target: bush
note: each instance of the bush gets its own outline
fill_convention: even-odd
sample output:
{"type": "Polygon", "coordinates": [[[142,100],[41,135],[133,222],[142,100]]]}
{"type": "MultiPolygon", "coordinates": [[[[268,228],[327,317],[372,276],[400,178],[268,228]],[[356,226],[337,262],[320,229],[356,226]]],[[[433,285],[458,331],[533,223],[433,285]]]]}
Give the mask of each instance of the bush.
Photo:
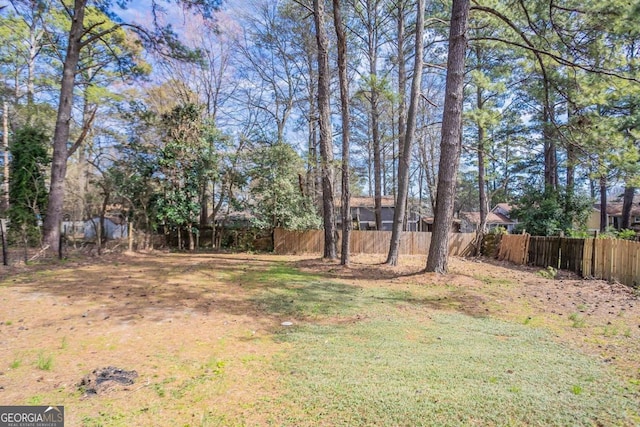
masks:
{"type": "Polygon", "coordinates": [[[519,224],[518,229],[526,229],[531,235],[548,236],[558,235],[562,232],[569,234],[571,230],[584,228],[591,210],[592,202],[591,198],[576,195],[570,196],[564,192],[548,188],[541,190],[529,186],[515,202],[515,206],[511,213],[513,217],[518,218],[519,224]]]}
{"type": "Polygon", "coordinates": [[[622,229],[624,230],[620,230],[616,233],[616,237],[620,239],[631,240],[635,240],[637,235],[637,234],[634,230],[626,229],[622,229]]]}

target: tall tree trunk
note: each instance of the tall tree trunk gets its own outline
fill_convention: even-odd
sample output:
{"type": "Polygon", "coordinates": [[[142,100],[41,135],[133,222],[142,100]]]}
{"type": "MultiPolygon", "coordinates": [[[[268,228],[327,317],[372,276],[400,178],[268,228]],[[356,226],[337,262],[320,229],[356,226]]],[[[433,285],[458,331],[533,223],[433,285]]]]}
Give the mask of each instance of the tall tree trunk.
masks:
{"type": "MultiPolygon", "coordinates": [[[[566,197],[564,209],[566,214],[569,214],[572,209],[575,192],[575,168],[577,161],[576,149],[575,144],[570,141],[567,141],[566,154],[567,159],[566,160],[567,164],[566,169],[566,197]]],[[[567,109],[567,121],[570,122],[572,121],[576,111],[576,106],[574,102],[569,101],[567,109]]]]}
{"type": "Polygon", "coordinates": [[[404,223],[408,197],[410,162],[412,147],[415,140],[417,118],[422,76],[423,64],[423,41],[424,19],[424,9],[425,5],[424,0],[418,0],[416,13],[417,17],[416,21],[414,66],[409,108],[407,118],[405,135],[400,152],[398,170],[398,191],[394,214],[393,227],[388,256],[386,262],[391,265],[397,265],[399,256],[400,241],[404,223]]]}
{"type": "Polygon", "coordinates": [[[192,223],[188,222],[186,230],[189,236],[189,251],[193,252],[195,249],[195,245],[194,234],[192,230],[192,223]]]}
{"type": "Polygon", "coordinates": [[[308,132],[308,149],[309,153],[308,157],[307,174],[306,184],[307,188],[306,193],[310,195],[319,207],[320,203],[320,199],[318,196],[321,179],[319,179],[318,166],[318,158],[317,123],[317,117],[315,97],[315,91],[311,91],[309,111],[308,132]]]}
{"type": "Polygon", "coordinates": [[[10,187],[9,166],[9,130],[8,121],[9,107],[6,101],[3,104],[3,142],[4,154],[3,158],[4,164],[4,169],[3,173],[4,183],[3,208],[5,211],[9,209],[10,205],[9,196],[10,187]]]}
{"type": "Polygon", "coordinates": [[[607,214],[607,178],[603,174],[600,178],[600,231],[605,232],[608,225],[607,214]]]}
{"type": "Polygon", "coordinates": [[[455,194],[461,147],[463,94],[464,80],[465,58],[467,39],[467,30],[470,0],[453,0],[449,38],[449,45],[444,110],[441,135],[441,147],[438,176],[438,183],[433,234],[425,271],[443,273],[447,272],[449,239],[449,234],[453,217],[455,194]]]}
{"type": "Polygon", "coordinates": [[[331,124],[330,119],[330,77],[328,53],[328,40],[325,25],[324,0],[313,0],[314,20],[316,31],[316,38],[318,50],[318,101],[322,181],[323,203],[324,240],[324,258],[333,259],[337,258],[335,218],[334,205],[333,178],[332,162],[333,160],[331,124]]]}
{"type": "Polygon", "coordinates": [[[476,252],[479,256],[483,239],[487,231],[487,221],[489,210],[489,199],[487,193],[485,166],[486,147],[485,146],[485,130],[483,126],[479,124],[478,129],[478,144],[477,148],[478,168],[478,179],[479,201],[479,206],[480,220],[476,231],[477,235],[476,240],[476,252]]]}
{"type": "Polygon", "coordinates": [[[566,183],[566,196],[565,213],[569,213],[570,209],[572,209],[573,201],[575,194],[575,168],[577,161],[575,146],[570,142],[568,142],[567,151],[566,183]]]}
{"type": "Polygon", "coordinates": [[[545,98],[543,109],[543,125],[544,163],[544,171],[545,187],[554,191],[558,189],[558,176],[557,153],[557,147],[555,139],[554,122],[555,110],[551,104],[550,91],[550,84],[545,76],[543,81],[545,98]]]}
{"type": "Polygon", "coordinates": [[[54,134],[50,187],[46,217],[44,223],[44,241],[52,251],[59,252],[60,223],[62,219],[65,191],[65,182],[67,166],[67,144],[69,139],[74,85],[80,55],[81,41],[84,32],[83,28],[86,0],[76,0],[74,4],[74,12],[70,29],[66,57],[64,62],[60,93],[59,105],[54,134]]]}
{"type": "MultiPolygon", "coordinates": [[[[489,209],[489,202],[487,194],[487,189],[485,167],[486,148],[485,145],[485,129],[483,124],[479,121],[477,125],[478,127],[477,157],[478,163],[478,179],[479,201],[479,206],[480,220],[476,231],[477,235],[476,240],[476,254],[480,254],[481,247],[484,236],[487,230],[487,220],[489,209]]],[[[479,111],[484,109],[484,101],[483,92],[482,88],[478,86],[476,92],[476,106],[479,111]]],[[[481,60],[481,48],[477,44],[476,49],[476,55],[480,63],[481,60]]]]}
{"type": "MultiPolygon", "coordinates": [[[[89,187],[87,166],[88,165],[85,147],[79,147],[77,151],[78,153],[78,200],[80,200],[80,213],[79,217],[82,219],[89,218],[94,212],[87,212],[87,205],[86,197],[89,187]]],[[[83,119],[83,123],[87,123],[91,114],[89,110],[89,86],[87,85],[83,92],[83,110],[82,115],[83,119]]],[[[77,219],[75,211],[73,220],[77,219]]]]}
{"type": "Polygon", "coordinates": [[[589,190],[590,198],[595,200],[597,196],[597,178],[590,178],[596,176],[595,168],[593,164],[592,163],[588,163],[587,167],[589,179],[589,190]]]}
{"type": "Polygon", "coordinates": [[[350,257],[350,235],[352,227],[352,219],[350,209],[350,137],[350,125],[349,94],[347,68],[347,44],[340,4],[340,0],[333,0],[333,8],[334,24],[337,40],[341,107],[342,129],[342,227],[341,260],[341,265],[348,265],[350,257]]]}
{"type": "Polygon", "coordinates": [[[367,0],[365,6],[367,10],[367,43],[369,67],[369,76],[371,89],[370,104],[371,102],[370,116],[370,120],[374,169],[374,211],[377,231],[382,229],[382,208],[383,182],[383,170],[382,147],[380,133],[380,98],[379,83],[377,73],[378,45],[379,36],[378,13],[378,0],[367,0]]]}
{"type": "Polygon", "coordinates": [[[398,94],[399,98],[398,113],[398,156],[402,157],[402,148],[404,141],[406,130],[406,97],[405,97],[407,78],[405,64],[404,46],[405,36],[405,0],[398,1],[397,32],[397,51],[398,77],[398,94]]]}
{"type": "MultiPolygon", "coordinates": [[[[36,27],[37,23],[35,16],[30,26],[29,43],[29,52],[27,68],[27,103],[30,108],[33,105],[35,92],[35,78],[36,74],[35,69],[36,63],[36,59],[41,47],[40,42],[41,37],[36,27]]],[[[29,110],[28,115],[34,114],[29,110]]]]}
{"type": "Polygon", "coordinates": [[[637,188],[626,185],[624,194],[622,214],[620,226],[621,229],[629,229],[631,223],[630,219],[634,196],[637,188]]]}
{"type": "Polygon", "coordinates": [[[382,162],[379,126],[378,97],[377,88],[373,87],[371,97],[371,126],[373,150],[374,170],[374,210],[375,214],[376,230],[382,230],[382,162]]]}
{"type": "MultiPolygon", "coordinates": [[[[396,165],[396,158],[395,147],[393,155],[394,174],[393,191],[394,198],[397,198],[397,179],[399,172],[399,163],[402,156],[402,152],[406,130],[406,88],[407,78],[404,49],[405,41],[405,10],[406,2],[402,0],[397,3],[398,14],[397,19],[397,54],[398,76],[398,95],[399,99],[398,106],[398,133],[397,137],[398,147],[398,152],[397,156],[398,162],[398,170],[395,169],[396,165]]],[[[406,219],[403,225],[403,231],[406,230],[406,219]]]]}
{"type": "Polygon", "coordinates": [[[200,227],[204,227],[208,224],[209,210],[209,195],[208,188],[209,190],[208,182],[204,181],[201,185],[200,194],[200,208],[199,223],[200,227]]]}

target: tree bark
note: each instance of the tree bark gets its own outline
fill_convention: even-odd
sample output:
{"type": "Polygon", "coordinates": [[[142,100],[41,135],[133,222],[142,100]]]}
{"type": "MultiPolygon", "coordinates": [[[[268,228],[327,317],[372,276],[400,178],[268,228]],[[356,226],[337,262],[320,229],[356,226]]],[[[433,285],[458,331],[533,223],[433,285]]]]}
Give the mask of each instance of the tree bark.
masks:
{"type": "Polygon", "coordinates": [[[349,169],[350,165],[350,123],[349,94],[347,68],[347,46],[345,33],[340,4],[340,0],[333,0],[333,7],[334,25],[336,33],[338,53],[338,64],[341,108],[342,128],[342,221],[341,264],[349,266],[350,254],[350,235],[352,227],[352,221],[350,209],[350,173],[349,169]]]}
{"type": "Polygon", "coordinates": [[[600,232],[605,232],[608,225],[607,216],[607,179],[604,175],[600,177],[600,232]]]}
{"type": "Polygon", "coordinates": [[[635,187],[627,186],[624,193],[622,214],[620,226],[621,229],[629,229],[631,223],[630,219],[632,207],[636,189],[635,187]]]}
{"type": "Polygon", "coordinates": [[[386,263],[394,266],[398,264],[400,241],[404,223],[408,197],[410,162],[412,147],[415,140],[416,127],[421,85],[423,65],[423,41],[424,19],[424,0],[418,0],[417,5],[417,18],[416,22],[414,67],[409,108],[407,116],[406,129],[404,133],[404,137],[400,152],[398,168],[398,190],[394,216],[392,233],[389,251],[386,263]]]}
{"type": "Polygon", "coordinates": [[[200,196],[200,206],[199,223],[200,227],[206,227],[208,222],[209,212],[209,203],[208,182],[201,183],[200,196]]]}
{"type": "Polygon", "coordinates": [[[314,20],[316,31],[316,39],[318,50],[317,56],[318,68],[318,101],[322,182],[323,204],[324,240],[324,258],[337,259],[335,216],[334,207],[333,176],[332,163],[333,159],[331,123],[330,118],[330,76],[328,54],[328,40],[325,25],[324,0],[313,0],[314,20]]]}
{"type": "MultiPolygon", "coordinates": [[[[36,72],[35,73],[36,58],[39,50],[39,39],[36,34],[36,29],[35,27],[36,23],[35,18],[30,27],[30,33],[29,54],[27,68],[27,103],[30,108],[33,104],[35,92],[35,78],[36,72]]],[[[30,110],[29,114],[31,114],[30,110]]]]}
{"type": "MultiPolygon", "coordinates": [[[[486,167],[485,163],[486,159],[485,132],[485,128],[480,119],[477,123],[477,150],[478,172],[479,208],[480,220],[476,230],[475,249],[476,255],[481,255],[482,243],[487,230],[487,219],[489,211],[489,199],[487,194],[486,171],[486,167]]],[[[479,85],[476,88],[476,108],[481,112],[484,108],[485,102],[483,90],[479,85]]],[[[479,66],[483,61],[482,49],[480,45],[475,45],[475,52],[479,66]]]]}
{"type": "Polygon", "coordinates": [[[379,126],[378,97],[377,88],[372,88],[371,101],[371,125],[374,167],[374,210],[375,214],[376,230],[382,230],[382,162],[379,126]]]}
{"type": "Polygon", "coordinates": [[[48,203],[44,224],[44,242],[52,251],[59,252],[60,225],[63,215],[63,210],[65,191],[65,182],[67,166],[67,143],[69,139],[74,86],[80,54],[81,40],[84,33],[84,19],[86,0],[76,0],[74,4],[74,12],[70,29],[66,56],[64,62],[60,93],[60,98],[54,134],[50,187],[48,203]]]}
{"type": "Polygon", "coordinates": [[[8,117],[9,107],[6,101],[3,104],[3,141],[4,155],[3,159],[4,163],[4,183],[3,206],[2,206],[5,211],[9,209],[10,205],[9,196],[10,187],[9,166],[9,142],[8,117]]]}
{"type": "Polygon", "coordinates": [[[558,170],[556,137],[553,123],[555,114],[555,110],[551,104],[550,93],[550,84],[545,75],[543,84],[544,88],[545,97],[543,109],[543,127],[542,131],[543,135],[544,151],[544,171],[545,187],[554,191],[558,189],[558,170]]]}
{"type": "MultiPolygon", "coordinates": [[[[475,244],[476,256],[481,254],[482,243],[487,230],[487,221],[489,210],[489,199],[487,193],[485,159],[486,155],[485,138],[485,130],[483,126],[479,124],[478,129],[478,144],[477,148],[478,170],[479,208],[480,220],[476,232],[476,240],[475,244]]],[[[481,89],[478,89],[478,103],[480,109],[482,107],[481,89]]]]}
{"type": "Polygon", "coordinates": [[[377,72],[378,58],[379,27],[378,0],[368,0],[362,3],[366,9],[367,47],[367,55],[369,64],[369,82],[371,91],[370,100],[370,121],[374,169],[373,173],[374,177],[374,211],[376,226],[376,230],[382,230],[382,207],[383,185],[383,171],[382,148],[380,132],[380,92],[377,72]]]}
{"type": "Polygon", "coordinates": [[[320,205],[320,199],[318,196],[320,186],[321,188],[318,170],[318,152],[317,129],[317,118],[315,98],[315,90],[311,90],[309,100],[310,104],[309,109],[308,134],[308,149],[309,153],[308,157],[307,174],[306,184],[307,188],[307,194],[309,194],[317,205],[320,205]]]}
{"type": "Polygon", "coordinates": [[[398,94],[399,98],[398,113],[398,156],[402,157],[402,148],[406,132],[406,95],[405,97],[407,78],[405,64],[404,46],[405,36],[405,1],[401,0],[398,4],[397,31],[397,53],[398,75],[398,94]]]}
{"type": "Polygon", "coordinates": [[[461,147],[463,91],[468,19],[469,14],[470,0],[453,0],[449,41],[449,51],[448,55],[444,110],[441,135],[441,148],[438,177],[438,183],[433,234],[426,266],[427,272],[447,273],[449,237],[453,215],[457,177],[458,172],[461,147]]]}
{"type": "MultiPolygon", "coordinates": [[[[571,141],[567,141],[566,154],[566,201],[564,209],[566,214],[569,214],[571,209],[572,209],[575,192],[575,169],[577,161],[577,156],[575,144],[571,141]]],[[[569,101],[567,111],[567,121],[571,124],[575,115],[576,107],[574,102],[569,101]]]]}

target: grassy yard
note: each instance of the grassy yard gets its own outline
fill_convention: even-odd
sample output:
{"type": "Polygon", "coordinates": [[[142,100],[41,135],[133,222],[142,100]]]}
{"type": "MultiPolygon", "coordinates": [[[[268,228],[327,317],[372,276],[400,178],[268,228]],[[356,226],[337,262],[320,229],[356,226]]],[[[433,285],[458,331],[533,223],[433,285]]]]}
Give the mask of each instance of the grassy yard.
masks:
{"type": "Polygon", "coordinates": [[[640,424],[640,365],[637,360],[639,320],[637,298],[631,291],[612,295],[595,284],[572,279],[562,282],[543,279],[531,271],[515,271],[484,263],[455,260],[451,276],[419,274],[420,259],[408,260],[396,270],[359,258],[351,269],[311,259],[251,255],[157,254],[102,259],[98,262],[75,261],[53,270],[35,269],[8,276],[0,283],[0,341],[0,395],[4,404],[64,404],[68,426],[213,426],[218,425],[379,426],[630,426],[640,424]],[[89,397],[77,386],[82,377],[105,365],[138,371],[134,385],[116,386],[89,397]],[[566,300],[549,297],[560,289],[566,300]]]}

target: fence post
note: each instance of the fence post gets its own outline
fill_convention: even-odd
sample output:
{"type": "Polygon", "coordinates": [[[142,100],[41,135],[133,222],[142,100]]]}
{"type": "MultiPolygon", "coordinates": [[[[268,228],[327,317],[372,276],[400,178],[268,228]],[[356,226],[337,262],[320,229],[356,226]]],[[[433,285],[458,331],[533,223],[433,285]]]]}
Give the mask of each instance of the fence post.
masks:
{"type": "Polygon", "coordinates": [[[0,220],[0,237],[2,244],[3,265],[8,267],[7,245],[5,230],[5,220],[1,219],[0,220]]]}
{"type": "Polygon", "coordinates": [[[591,275],[593,278],[597,278],[596,275],[596,244],[598,236],[598,231],[595,231],[592,245],[592,249],[591,270],[591,275]]]}
{"type": "Polygon", "coordinates": [[[132,223],[128,223],[128,251],[131,252],[133,251],[133,227],[132,223]]]}

